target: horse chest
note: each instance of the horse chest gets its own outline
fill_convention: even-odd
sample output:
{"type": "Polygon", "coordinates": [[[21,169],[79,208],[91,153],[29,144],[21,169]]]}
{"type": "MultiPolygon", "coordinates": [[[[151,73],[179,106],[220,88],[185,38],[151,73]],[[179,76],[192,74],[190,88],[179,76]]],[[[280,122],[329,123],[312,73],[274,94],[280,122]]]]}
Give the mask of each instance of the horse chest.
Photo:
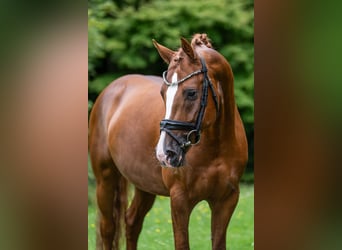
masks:
{"type": "Polygon", "coordinates": [[[197,201],[210,199],[215,196],[222,197],[231,190],[230,179],[228,173],[224,168],[218,167],[209,167],[202,169],[198,169],[195,171],[192,169],[186,167],[182,169],[163,169],[163,179],[166,185],[169,190],[176,189],[181,192],[185,192],[190,200],[197,201]]]}
{"type": "Polygon", "coordinates": [[[190,184],[188,188],[191,190],[190,193],[194,193],[194,196],[198,195],[200,199],[208,199],[214,196],[221,196],[225,194],[228,190],[229,192],[229,176],[227,172],[225,171],[216,171],[218,170],[213,171],[213,169],[207,169],[209,170],[202,173],[190,184]]]}

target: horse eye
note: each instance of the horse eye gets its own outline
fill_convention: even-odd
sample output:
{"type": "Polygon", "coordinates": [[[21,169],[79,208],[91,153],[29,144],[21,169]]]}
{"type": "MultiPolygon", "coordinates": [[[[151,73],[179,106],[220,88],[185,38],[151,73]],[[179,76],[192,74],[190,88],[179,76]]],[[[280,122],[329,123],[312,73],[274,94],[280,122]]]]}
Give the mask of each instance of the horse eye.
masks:
{"type": "Polygon", "coordinates": [[[187,90],[185,92],[186,99],[192,101],[197,99],[197,90],[191,89],[187,90]]]}

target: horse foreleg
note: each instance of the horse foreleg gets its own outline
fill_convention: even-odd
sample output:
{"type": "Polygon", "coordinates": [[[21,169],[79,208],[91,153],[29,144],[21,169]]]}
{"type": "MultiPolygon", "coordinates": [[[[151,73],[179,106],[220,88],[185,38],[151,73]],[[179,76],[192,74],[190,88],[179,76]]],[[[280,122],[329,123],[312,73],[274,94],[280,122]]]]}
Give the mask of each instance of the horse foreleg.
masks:
{"type": "Polygon", "coordinates": [[[211,208],[212,214],[211,222],[212,240],[212,250],[226,250],[226,233],[229,222],[237,204],[239,195],[239,190],[233,190],[226,199],[221,200],[209,201],[209,204],[211,208]]]}
{"type": "Polygon", "coordinates": [[[189,250],[189,241],[188,232],[189,220],[190,214],[193,208],[188,199],[187,200],[187,195],[178,189],[173,189],[170,193],[171,203],[171,207],[172,221],[174,237],[175,249],[178,250],[189,250]]]}
{"type": "Polygon", "coordinates": [[[136,188],[135,191],[134,197],[130,206],[126,213],[126,242],[127,250],[137,250],[137,243],[139,235],[142,229],[144,218],[147,213],[153,205],[156,196],[142,191],[136,188]]]}

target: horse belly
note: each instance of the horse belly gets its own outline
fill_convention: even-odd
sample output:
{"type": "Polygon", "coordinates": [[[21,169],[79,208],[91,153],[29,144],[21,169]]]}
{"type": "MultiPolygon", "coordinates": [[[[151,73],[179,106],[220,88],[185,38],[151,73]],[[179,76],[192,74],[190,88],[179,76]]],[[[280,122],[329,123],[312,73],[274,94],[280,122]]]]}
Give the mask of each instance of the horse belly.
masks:
{"type": "Polygon", "coordinates": [[[160,165],[155,156],[155,148],[157,144],[159,136],[159,123],[163,114],[163,104],[159,94],[159,89],[144,87],[135,87],[133,91],[128,89],[129,93],[125,93],[119,106],[113,115],[108,128],[108,133],[110,152],[117,167],[124,177],[141,190],[159,195],[168,195],[168,191],[165,186],[162,180],[161,169],[160,165]]]}

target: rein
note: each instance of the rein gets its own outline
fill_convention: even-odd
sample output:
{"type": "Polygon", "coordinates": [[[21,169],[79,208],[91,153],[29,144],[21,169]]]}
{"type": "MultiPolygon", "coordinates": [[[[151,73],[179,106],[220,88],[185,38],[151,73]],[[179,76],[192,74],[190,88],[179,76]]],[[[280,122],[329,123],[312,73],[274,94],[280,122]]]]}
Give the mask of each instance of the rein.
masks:
{"type": "Polygon", "coordinates": [[[214,89],[213,85],[208,77],[206,64],[204,58],[200,57],[202,68],[201,70],[198,70],[192,73],[177,82],[171,83],[166,80],[167,71],[163,71],[163,79],[165,84],[169,86],[173,84],[180,84],[184,82],[190,78],[196,75],[203,73],[204,75],[201,101],[200,105],[200,109],[195,123],[192,123],[174,120],[167,119],[163,119],[160,123],[160,131],[164,131],[177,142],[182,150],[184,150],[189,146],[198,144],[200,140],[201,131],[201,127],[204,115],[205,109],[207,105],[208,97],[208,87],[210,87],[215,105],[217,113],[219,112],[219,108],[217,96],[214,89]],[[172,131],[174,130],[182,130],[189,131],[186,136],[186,140],[182,137],[176,136],[172,131]],[[195,134],[195,140],[196,141],[192,142],[191,137],[195,134]]]}

